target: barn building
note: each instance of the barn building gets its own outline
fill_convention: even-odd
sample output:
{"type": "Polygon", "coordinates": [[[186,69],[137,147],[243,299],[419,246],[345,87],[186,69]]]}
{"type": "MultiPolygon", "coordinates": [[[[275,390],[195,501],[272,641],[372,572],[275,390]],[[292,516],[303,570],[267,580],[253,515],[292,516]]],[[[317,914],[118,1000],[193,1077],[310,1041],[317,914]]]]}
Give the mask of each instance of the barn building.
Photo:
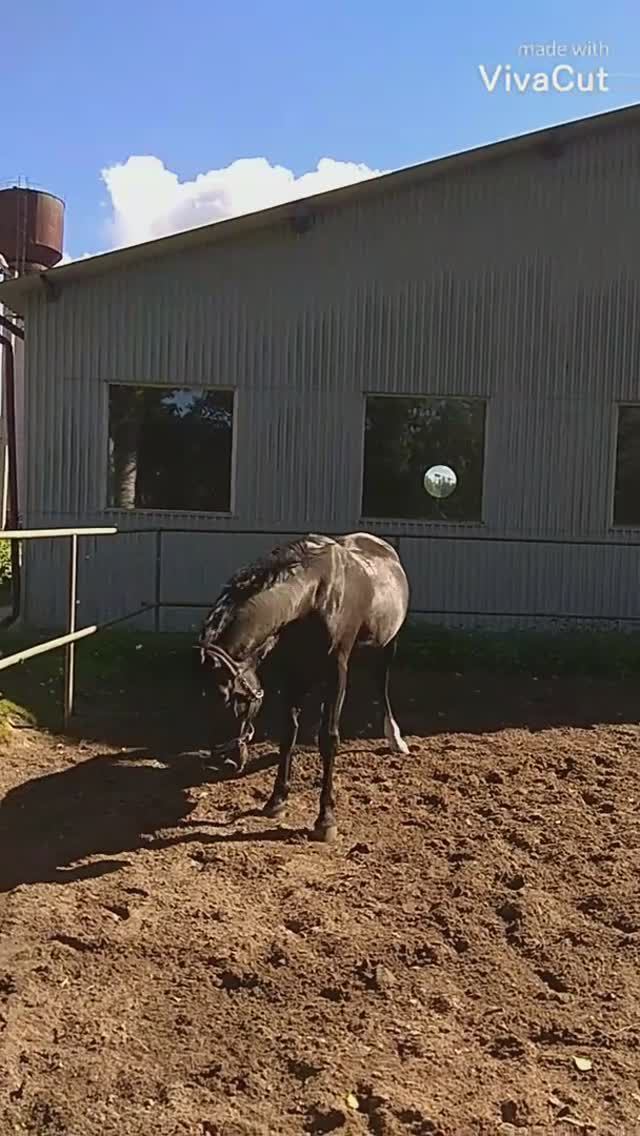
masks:
{"type": "MultiPolygon", "coordinates": [[[[367,529],[396,539],[412,585],[412,610],[444,624],[555,625],[578,621],[632,625],[640,616],[640,106],[632,106],[437,160],[321,195],[15,279],[0,285],[0,305],[24,321],[24,473],[20,513],[22,526],[116,525],[121,534],[81,541],[79,624],[109,620],[159,600],[163,606],[134,620],[134,626],[172,630],[193,627],[233,569],[290,534],[367,529]]],[[[67,547],[50,540],[24,549],[23,618],[48,629],[64,623],[67,547]]]]}

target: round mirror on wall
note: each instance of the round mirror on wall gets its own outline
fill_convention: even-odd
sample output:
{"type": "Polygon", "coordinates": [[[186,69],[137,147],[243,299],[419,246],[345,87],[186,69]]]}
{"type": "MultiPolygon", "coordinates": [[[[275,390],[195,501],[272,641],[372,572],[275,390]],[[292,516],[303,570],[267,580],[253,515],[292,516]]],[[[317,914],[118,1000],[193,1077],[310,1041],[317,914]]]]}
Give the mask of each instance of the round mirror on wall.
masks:
{"type": "Polygon", "coordinates": [[[457,477],[455,473],[449,466],[443,465],[435,465],[426,470],[423,480],[424,489],[428,494],[437,499],[443,499],[448,497],[455,491],[457,484],[457,477]]]}

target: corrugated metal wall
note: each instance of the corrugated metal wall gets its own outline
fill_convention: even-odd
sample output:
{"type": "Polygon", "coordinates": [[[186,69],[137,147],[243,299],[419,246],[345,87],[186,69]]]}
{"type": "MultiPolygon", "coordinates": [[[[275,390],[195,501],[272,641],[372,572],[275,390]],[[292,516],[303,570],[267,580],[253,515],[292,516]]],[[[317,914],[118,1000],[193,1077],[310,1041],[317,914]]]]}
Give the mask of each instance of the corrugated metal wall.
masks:
{"type": "MultiPolygon", "coordinates": [[[[640,399],[640,232],[637,201],[640,133],[629,125],[574,142],[556,158],[536,151],[469,166],[465,171],[340,207],[301,236],[284,226],[67,286],[56,303],[38,299],[27,312],[28,524],[111,523],[127,526],[264,530],[265,536],[172,536],[164,541],[162,592],[165,600],[209,601],[233,567],[275,541],[280,530],[343,531],[363,527],[408,536],[401,543],[417,609],[437,612],[567,614],[617,618],[640,618],[640,549],[535,543],[539,540],[633,541],[637,533],[611,531],[616,401],[640,399]],[[162,513],[106,513],[107,382],[227,385],[237,389],[235,513],[232,518],[162,513]],[[364,392],[478,395],[488,398],[483,525],[366,522],[360,518],[364,392]],[[535,537],[533,543],[492,544],[494,537],[535,537]]],[[[92,541],[83,555],[81,618],[112,618],[154,597],[155,539],[145,534],[92,541]]],[[[26,582],[27,619],[49,627],[63,617],[64,548],[30,549],[26,582]]],[[[190,625],[200,614],[174,608],[163,616],[164,626],[190,625]]]]}

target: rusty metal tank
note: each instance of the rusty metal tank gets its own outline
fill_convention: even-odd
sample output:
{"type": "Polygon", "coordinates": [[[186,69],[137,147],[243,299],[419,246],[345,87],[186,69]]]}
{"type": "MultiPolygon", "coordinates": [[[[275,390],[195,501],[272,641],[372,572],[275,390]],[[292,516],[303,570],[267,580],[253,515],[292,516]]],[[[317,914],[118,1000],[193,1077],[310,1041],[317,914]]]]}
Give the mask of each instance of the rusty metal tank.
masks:
{"type": "Polygon", "coordinates": [[[56,265],[62,257],[64,230],[64,202],[52,194],[39,190],[17,186],[0,189],[0,252],[5,258],[10,267],[21,275],[45,270],[56,265]]]}

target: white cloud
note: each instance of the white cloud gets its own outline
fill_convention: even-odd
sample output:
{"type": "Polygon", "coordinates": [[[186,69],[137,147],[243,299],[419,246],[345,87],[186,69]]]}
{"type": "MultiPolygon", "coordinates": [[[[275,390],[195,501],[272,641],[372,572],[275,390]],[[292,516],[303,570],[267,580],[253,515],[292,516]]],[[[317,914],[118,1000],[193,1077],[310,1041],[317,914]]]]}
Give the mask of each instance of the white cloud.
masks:
{"type": "Polygon", "coordinates": [[[363,164],[322,158],[315,169],[296,177],[292,171],[283,166],[270,164],[265,158],[245,158],[236,160],[226,167],[197,175],[192,181],[181,181],[159,158],[152,156],[130,156],[126,161],[101,170],[110,198],[112,214],[108,222],[108,241],[112,248],[130,245],[301,198],[373,177],[387,171],[374,170],[363,164]]]}
{"type": "Polygon", "coordinates": [[[60,267],[73,261],[83,260],[95,255],[100,255],[100,253],[90,253],[86,252],[79,256],[74,257],[64,251],[61,258],[54,267],[60,267]]]}

